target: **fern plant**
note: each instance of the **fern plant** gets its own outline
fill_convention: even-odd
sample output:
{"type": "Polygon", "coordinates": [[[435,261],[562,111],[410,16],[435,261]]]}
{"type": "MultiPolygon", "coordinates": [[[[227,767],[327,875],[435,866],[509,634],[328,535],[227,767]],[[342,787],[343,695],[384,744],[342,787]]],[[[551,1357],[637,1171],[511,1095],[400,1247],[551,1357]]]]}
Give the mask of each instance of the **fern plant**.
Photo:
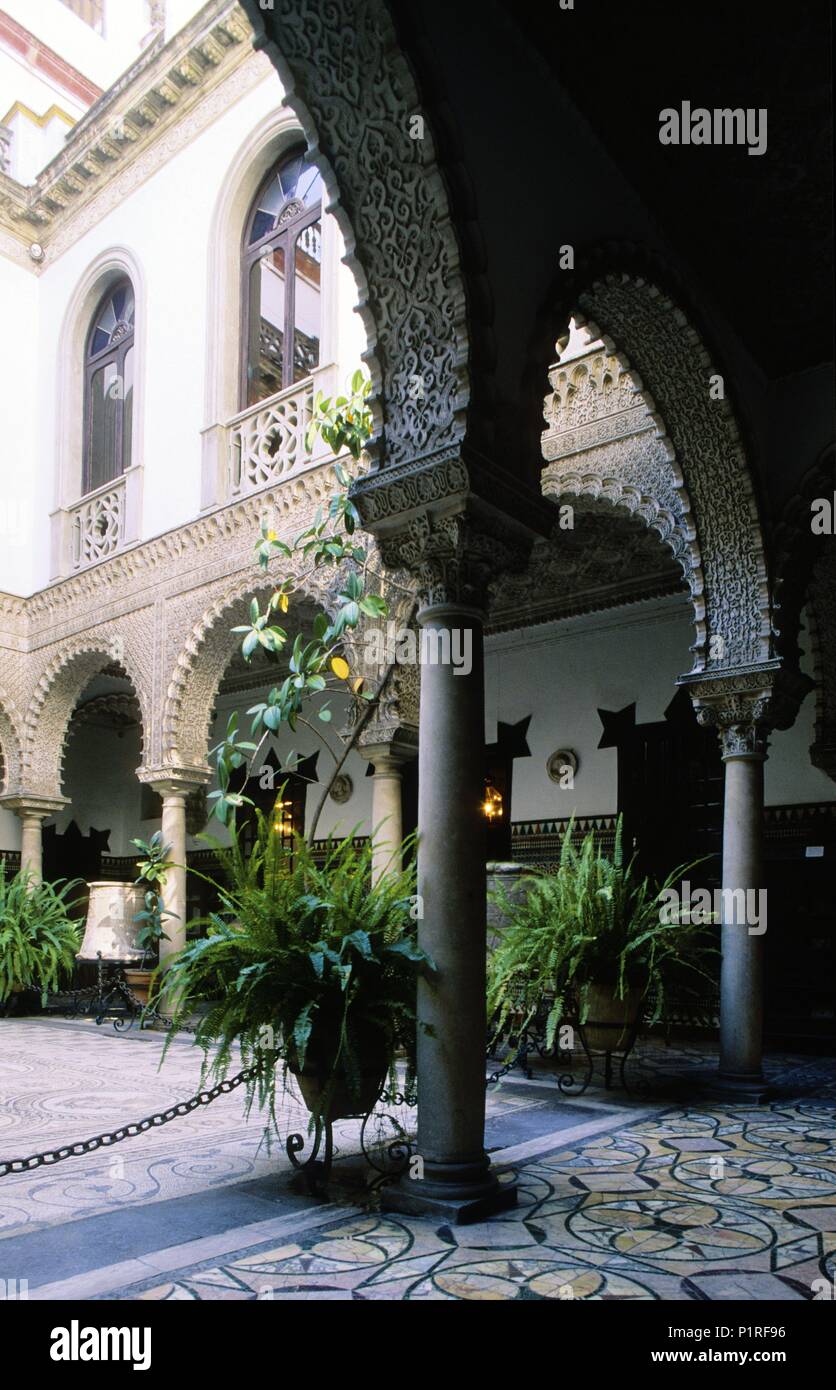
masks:
{"type": "Polygon", "coordinates": [[[551,1049],[559,1023],[571,1013],[582,1025],[587,1020],[591,985],[609,985],[621,1000],[629,988],[653,998],[653,1023],[665,1013],[666,992],[675,980],[677,991],[697,997],[705,980],[715,985],[707,964],[718,953],[704,925],[693,924],[686,915],[671,910],[663,895],[702,861],[681,865],[657,886],[637,872],[635,855],[625,863],[621,817],[618,818],[612,858],[597,848],[594,832],[587,834],[578,848],[572,842],[573,821],[563,835],[559,866],[553,874],[533,875],[525,880],[526,892],[513,902],[501,890],[496,896],[507,923],[490,957],[488,972],[488,1007],[499,1034],[513,1017],[515,1030],[521,1033],[533,1020],[546,995],[552,998],[546,1026],[546,1044],[551,1049]]]}
{"type": "Polygon", "coordinates": [[[51,883],[37,880],[24,868],[9,878],[4,861],[0,860],[0,1004],[5,1003],[13,993],[24,990],[38,990],[45,1005],[48,993],[57,989],[62,980],[72,974],[81,938],[80,928],[70,915],[73,905],[70,895],[83,884],[81,879],[51,883]]]}
{"type": "Polygon", "coordinates": [[[414,1077],[416,1020],[415,1005],[417,974],[435,969],[431,960],[417,945],[414,915],[414,868],[371,879],[372,843],[355,844],[351,838],[328,842],[324,862],[317,863],[309,846],[299,837],[289,849],[272,830],[272,820],[258,813],[256,846],[246,858],[234,824],[228,850],[213,842],[228,882],[214,883],[223,907],[204,921],[209,933],[169,960],[165,985],[175,1013],[168,1041],[201,1010],[195,1038],[204,1051],[203,1078],[217,1081],[226,1076],[233,1062],[260,1068],[248,1087],[248,1107],[256,1100],[276,1120],[275,1101],[280,1076],[301,1071],[309,1060],[322,1075],[323,1089],[313,1117],[327,1115],[338,1090],[359,1099],[363,1063],[371,1045],[391,1077],[397,1054],[406,1053],[408,1085],[414,1077]]]}

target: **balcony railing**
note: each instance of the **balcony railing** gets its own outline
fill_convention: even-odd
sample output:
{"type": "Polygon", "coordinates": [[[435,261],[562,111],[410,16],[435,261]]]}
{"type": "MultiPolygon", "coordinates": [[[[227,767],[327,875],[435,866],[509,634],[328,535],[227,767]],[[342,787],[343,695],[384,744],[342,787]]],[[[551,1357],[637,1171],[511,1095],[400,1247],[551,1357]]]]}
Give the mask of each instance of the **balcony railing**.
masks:
{"type": "Polygon", "coordinates": [[[102,486],[70,508],[72,543],[71,557],[73,570],[79,570],[109,556],[121,547],[124,541],[126,508],[125,501],[125,480],[122,476],[102,486]]]}
{"type": "Polygon", "coordinates": [[[235,416],[228,424],[227,495],[230,500],[255,492],[284,478],[311,459],[304,439],[313,408],[314,385],[312,378],[308,378],[235,416]]]}

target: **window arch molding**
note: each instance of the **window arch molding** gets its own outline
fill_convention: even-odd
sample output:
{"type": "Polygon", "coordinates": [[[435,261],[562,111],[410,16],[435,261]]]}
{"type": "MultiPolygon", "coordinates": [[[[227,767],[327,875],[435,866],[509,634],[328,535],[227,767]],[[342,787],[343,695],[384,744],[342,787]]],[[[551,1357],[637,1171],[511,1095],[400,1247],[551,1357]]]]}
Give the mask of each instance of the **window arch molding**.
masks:
{"type": "Polygon", "coordinates": [[[124,476],[126,507],[123,542],[129,543],[140,538],[144,432],[146,361],[146,279],[139,259],[130,248],[119,246],[106,249],[87,267],[66,304],[57,346],[57,384],[54,429],[56,467],[52,521],[51,578],[59,578],[71,572],[69,534],[72,520],[71,511],[84,497],[84,444],[87,349],[94,320],[108,292],[129,279],[134,294],[134,366],[131,461],[124,476]]]}
{"type": "Polygon", "coordinates": [[[91,321],[85,344],[82,494],[86,495],[128,471],[132,462],[131,425],[135,344],[134,324],[135,302],[132,282],[126,276],[108,286],[91,321]]]}
{"type": "MultiPolygon", "coordinates": [[[[255,199],[273,169],[290,154],[306,146],[305,134],[297,118],[286,108],[278,108],[264,117],[241,145],[223,175],[211,222],[207,268],[207,340],[201,503],[203,510],[224,502],[224,427],[241,409],[241,371],[244,316],[243,251],[245,230],[255,199]]],[[[337,353],[337,296],[335,292],[341,250],[339,233],[333,217],[329,216],[327,193],[322,200],[323,220],[322,279],[323,287],[320,362],[333,363],[337,353]]]]}
{"type": "Polygon", "coordinates": [[[283,156],[262,181],[245,222],[242,251],[241,409],[253,405],[304,378],[321,365],[323,184],[317,168],[307,160],[301,144],[283,156]],[[303,317],[309,334],[302,328],[303,317]]]}

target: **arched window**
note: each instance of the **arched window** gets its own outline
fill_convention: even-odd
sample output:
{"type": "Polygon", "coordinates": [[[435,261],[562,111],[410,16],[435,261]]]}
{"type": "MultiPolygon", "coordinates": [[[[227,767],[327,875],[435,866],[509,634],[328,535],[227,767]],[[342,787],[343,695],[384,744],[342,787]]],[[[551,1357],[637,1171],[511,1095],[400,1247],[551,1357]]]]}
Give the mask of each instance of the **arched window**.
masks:
{"type": "Polygon", "coordinates": [[[83,494],[91,492],[121,475],[131,464],[133,383],[134,375],[134,324],[135,308],[133,287],[128,280],[122,280],[107,291],[95,314],[86,344],[83,494]]]}
{"type": "Polygon", "coordinates": [[[242,407],[254,404],[307,377],[320,364],[322,236],[322,181],[317,169],[296,152],[274,168],[256,196],[247,221],[244,245],[244,344],[242,374],[242,407]]]}

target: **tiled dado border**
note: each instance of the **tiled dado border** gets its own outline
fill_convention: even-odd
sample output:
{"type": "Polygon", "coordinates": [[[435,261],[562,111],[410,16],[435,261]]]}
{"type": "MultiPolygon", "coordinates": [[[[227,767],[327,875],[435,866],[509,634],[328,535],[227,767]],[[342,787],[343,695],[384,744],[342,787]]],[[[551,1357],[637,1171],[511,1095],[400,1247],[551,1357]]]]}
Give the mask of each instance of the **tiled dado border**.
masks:
{"type": "MultiPolygon", "coordinates": [[[[825,846],[836,841],[836,800],[829,802],[766,807],[764,831],[767,846],[787,846],[809,844],[825,846]]],[[[558,862],[560,843],[569,823],[569,817],[520,821],[512,823],[512,861],[534,868],[558,862]]],[[[613,849],[615,835],[616,815],[576,817],[572,839],[580,840],[591,830],[595,831],[602,849],[613,849]]],[[[105,878],[116,880],[133,879],[135,856],[103,856],[102,873],[105,878]]],[[[212,850],[197,850],[188,853],[189,866],[206,871],[214,863],[212,850]]],[[[0,858],[12,872],[20,867],[20,855],[18,851],[0,849],[0,858]]],[[[324,855],[326,840],[316,840],[313,850],[324,855]]],[[[356,837],[355,844],[363,844],[366,837],[356,837]]]]}

